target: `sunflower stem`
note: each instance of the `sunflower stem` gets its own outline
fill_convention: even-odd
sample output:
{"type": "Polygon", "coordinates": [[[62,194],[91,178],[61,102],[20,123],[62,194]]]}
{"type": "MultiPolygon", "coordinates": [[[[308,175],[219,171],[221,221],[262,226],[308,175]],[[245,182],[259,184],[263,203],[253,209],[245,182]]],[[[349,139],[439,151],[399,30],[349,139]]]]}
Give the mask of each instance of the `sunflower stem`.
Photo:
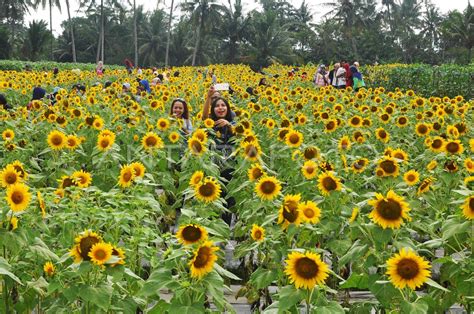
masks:
{"type": "Polygon", "coordinates": [[[314,286],[311,290],[307,290],[306,308],[306,310],[307,314],[310,314],[311,312],[311,303],[312,295],[314,290],[314,286]]]}

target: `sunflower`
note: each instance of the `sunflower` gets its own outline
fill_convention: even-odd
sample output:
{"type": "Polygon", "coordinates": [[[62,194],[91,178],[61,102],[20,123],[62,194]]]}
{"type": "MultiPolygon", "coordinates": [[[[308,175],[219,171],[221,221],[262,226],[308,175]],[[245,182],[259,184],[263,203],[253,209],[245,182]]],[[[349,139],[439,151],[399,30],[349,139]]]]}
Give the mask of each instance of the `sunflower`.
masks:
{"type": "Polygon", "coordinates": [[[409,159],[408,155],[404,150],[399,148],[400,149],[396,149],[391,153],[391,157],[395,158],[402,162],[407,163],[409,159]]]}
{"type": "Polygon", "coordinates": [[[140,162],[135,162],[130,164],[134,171],[134,179],[138,178],[143,178],[145,174],[145,166],[140,162]]]}
{"type": "Polygon", "coordinates": [[[149,150],[163,148],[164,144],[162,140],[156,133],[152,132],[148,132],[143,136],[142,141],[142,145],[145,149],[149,150]]]}
{"type": "Polygon", "coordinates": [[[64,177],[63,175],[59,181],[60,182],[59,187],[62,189],[69,188],[67,187],[77,186],[76,182],[75,181],[71,176],[67,176],[65,175],[64,177]]]}
{"type": "Polygon", "coordinates": [[[15,168],[12,164],[8,164],[0,173],[1,186],[3,187],[7,187],[16,183],[18,183],[22,181],[20,174],[15,168]]]}
{"type": "Polygon", "coordinates": [[[47,138],[47,142],[51,149],[55,150],[59,150],[65,147],[67,143],[67,138],[65,134],[57,130],[54,130],[49,133],[47,138]]]}
{"type": "Polygon", "coordinates": [[[260,154],[260,150],[261,150],[259,145],[258,142],[254,141],[246,143],[245,144],[243,148],[243,154],[245,158],[245,159],[249,160],[253,162],[257,160],[260,154]]]}
{"type": "Polygon", "coordinates": [[[193,137],[189,140],[188,145],[188,147],[191,153],[194,155],[200,156],[201,155],[206,151],[206,148],[203,143],[198,139],[193,137]]]}
{"type": "Polygon", "coordinates": [[[339,150],[350,150],[351,146],[351,142],[349,137],[347,136],[343,136],[339,141],[338,146],[339,150]]]}
{"type": "Polygon", "coordinates": [[[259,242],[264,240],[265,236],[265,229],[262,227],[255,224],[253,224],[252,227],[251,232],[251,236],[254,241],[258,241],[259,242]]]}
{"type": "Polygon", "coordinates": [[[40,191],[38,189],[37,194],[37,200],[42,214],[42,218],[45,218],[46,216],[46,207],[45,202],[42,196],[40,191]]]}
{"type": "Polygon", "coordinates": [[[6,129],[6,130],[2,132],[2,138],[6,141],[12,141],[14,139],[15,135],[14,131],[10,129],[6,129]]]}
{"type": "Polygon", "coordinates": [[[333,191],[340,191],[342,187],[341,183],[339,179],[340,178],[335,177],[333,173],[329,171],[326,171],[318,176],[318,188],[323,195],[327,196],[333,191]]]}
{"type": "Polygon", "coordinates": [[[99,242],[99,243],[94,244],[91,248],[88,254],[89,257],[92,263],[93,263],[100,266],[108,262],[112,256],[113,248],[111,244],[103,242],[99,242]]]}
{"type": "Polygon", "coordinates": [[[392,157],[386,156],[383,157],[383,158],[379,160],[378,164],[379,170],[380,168],[383,172],[383,176],[390,176],[397,177],[399,174],[399,166],[396,159],[392,157]]]}
{"type": "Polygon", "coordinates": [[[354,207],[352,210],[351,216],[349,220],[349,223],[353,223],[356,219],[360,210],[359,207],[354,207]]]}
{"type": "Polygon", "coordinates": [[[214,120],[213,120],[209,118],[208,118],[204,120],[204,124],[206,127],[207,128],[213,128],[214,126],[214,120]]]}
{"type": "Polygon", "coordinates": [[[470,173],[474,172],[474,160],[470,158],[466,158],[464,161],[464,165],[467,171],[470,173]]]}
{"type": "Polygon", "coordinates": [[[180,137],[179,133],[174,131],[169,134],[168,138],[170,141],[170,142],[174,143],[178,142],[178,141],[180,137]]]}
{"type": "Polygon", "coordinates": [[[393,285],[399,289],[402,289],[408,287],[413,290],[423,285],[430,277],[431,273],[429,269],[431,267],[428,261],[427,261],[422,257],[418,256],[415,252],[402,248],[399,253],[396,254],[387,261],[387,273],[393,285]]]}
{"type": "Polygon", "coordinates": [[[52,277],[55,271],[55,268],[52,262],[46,262],[43,267],[44,272],[47,276],[52,277]]]}
{"type": "Polygon", "coordinates": [[[73,179],[77,186],[78,186],[81,188],[87,188],[92,182],[92,177],[90,173],[82,170],[78,171],[76,171],[72,174],[71,178],[73,179]]]}
{"type": "Polygon", "coordinates": [[[208,138],[208,134],[207,134],[206,130],[202,129],[198,129],[192,134],[192,138],[199,140],[202,144],[204,144],[206,143],[208,138]]]}
{"type": "Polygon", "coordinates": [[[170,124],[170,121],[168,119],[164,118],[159,118],[156,124],[156,126],[159,130],[164,131],[165,131],[169,128],[170,124]]]}
{"type": "Polygon", "coordinates": [[[23,165],[20,161],[16,160],[11,164],[19,174],[21,179],[26,180],[28,176],[27,172],[25,170],[23,165]]]}
{"type": "Polygon", "coordinates": [[[180,227],[176,234],[179,243],[181,243],[185,245],[192,244],[203,241],[206,241],[208,237],[208,232],[202,227],[196,224],[186,224],[188,225],[180,226],[180,227]]]}
{"type": "Polygon", "coordinates": [[[298,207],[299,207],[299,210],[302,215],[302,220],[306,222],[308,222],[314,224],[318,223],[320,221],[321,211],[320,209],[315,202],[311,201],[307,201],[305,202],[301,202],[298,207]]]}
{"type": "Polygon", "coordinates": [[[311,160],[306,160],[301,169],[301,171],[304,177],[309,180],[314,178],[317,176],[318,168],[318,164],[315,162],[311,160]]]}
{"type": "Polygon", "coordinates": [[[438,164],[436,160],[431,160],[429,164],[427,165],[427,169],[431,171],[435,169],[436,168],[438,164]]]}
{"type": "Polygon", "coordinates": [[[75,245],[71,250],[69,254],[75,258],[75,263],[81,262],[83,260],[89,261],[90,259],[89,253],[94,245],[102,241],[102,237],[96,233],[90,230],[86,230],[75,238],[75,245]]]}
{"type": "Polygon", "coordinates": [[[457,172],[459,168],[458,167],[457,162],[454,160],[446,160],[446,162],[444,164],[444,169],[449,172],[452,173],[457,172]]]}
{"type": "Polygon", "coordinates": [[[98,117],[96,117],[93,122],[92,124],[93,128],[95,128],[97,130],[101,130],[104,126],[104,120],[102,118],[98,117]]]}
{"type": "Polygon", "coordinates": [[[363,119],[360,116],[356,115],[352,117],[351,117],[348,122],[349,122],[349,125],[353,127],[358,127],[362,126],[363,119]]]}
{"type": "Polygon", "coordinates": [[[375,132],[376,134],[376,138],[381,141],[381,142],[386,143],[389,141],[390,137],[389,133],[383,128],[381,127],[379,128],[377,128],[375,132]]]}
{"type": "Polygon", "coordinates": [[[469,140],[469,144],[471,152],[474,152],[474,138],[469,140]]]}
{"type": "Polygon", "coordinates": [[[367,158],[358,158],[352,165],[352,169],[354,173],[362,173],[368,165],[369,161],[367,158]]]}
{"type": "Polygon", "coordinates": [[[415,131],[418,136],[426,136],[429,134],[431,130],[431,126],[427,124],[423,123],[418,123],[415,127],[415,131]]]}
{"type": "Polygon", "coordinates": [[[101,151],[106,151],[110,149],[114,143],[115,139],[114,137],[107,135],[101,135],[101,133],[98,137],[97,144],[97,148],[101,151]]]}
{"type": "Polygon", "coordinates": [[[419,177],[420,177],[419,173],[415,170],[410,170],[406,172],[403,177],[404,180],[407,185],[412,186],[419,182],[419,177]]]}
{"type": "Polygon", "coordinates": [[[465,199],[463,204],[461,207],[462,211],[463,209],[463,214],[467,219],[472,220],[474,219],[474,195],[471,195],[465,199]]]}
{"type": "Polygon", "coordinates": [[[368,202],[369,205],[373,206],[373,211],[369,215],[373,222],[381,226],[383,229],[390,228],[392,229],[399,228],[403,222],[403,218],[409,221],[411,220],[407,213],[410,209],[407,202],[404,201],[404,198],[398,195],[392,190],[390,190],[385,198],[381,193],[376,193],[376,199],[370,200],[368,202]]]}
{"type": "Polygon", "coordinates": [[[205,179],[200,182],[202,183],[200,183],[194,187],[194,191],[197,199],[203,202],[212,202],[216,200],[220,197],[221,192],[221,188],[216,179],[211,177],[206,177],[205,179]]]}
{"type": "Polygon", "coordinates": [[[305,160],[309,160],[316,159],[319,157],[319,152],[318,148],[314,147],[315,146],[312,146],[308,147],[304,150],[303,155],[305,160]]]}
{"type": "Polygon", "coordinates": [[[431,186],[434,181],[434,179],[430,177],[423,180],[419,185],[417,191],[417,195],[420,195],[428,191],[430,191],[429,190],[431,186]]]}
{"type": "Polygon", "coordinates": [[[309,252],[302,253],[298,252],[291,252],[288,256],[286,261],[287,265],[285,268],[285,272],[289,277],[290,282],[295,284],[297,289],[301,288],[312,289],[316,285],[324,284],[325,281],[329,275],[329,266],[321,260],[320,255],[309,252]]]}
{"type": "Polygon", "coordinates": [[[300,194],[294,195],[285,195],[283,202],[280,208],[279,213],[278,224],[282,224],[282,228],[286,229],[290,223],[291,224],[299,225],[301,222],[302,216],[301,218],[301,213],[299,210],[299,204],[301,196],[300,194]]]}
{"type": "Polygon", "coordinates": [[[338,127],[337,120],[333,119],[330,119],[329,121],[328,119],[324,125],[324,131],[325,133],[329,133],[334,132],[337,128],[338,127]]]}
{"type": "Polygon", "coordinates": [[[445,140],[441,137],[437,136],[433,138],[429,144],[429,148],[434,152],[438,152],[437,153],[444,151],[445,144],[445,140]]]}
{"type": "Polygon", "coordinates": [[[202,181],[204,177],[204,173],[201,171],[195,171],[191,177],[190,182],[189,180],[189,185],[190,185],[194,187],[198,186],[202,181]]]}
{"type": "Polygon", "coordinates": [[[135,176],[135,170],[132,166],[128,165],[125,165],[121,167],[121,169],[119,177],[119,185],[123,188],[131,186],[135,176]]]}
{"type": "Polygon", "coordinates": [[[69,149],[73,150],[77,148],[80,144],[81,142],[80,138],[75,135],[71,134],[66,137],[66,147],[69,149]]]}
{"type": "Polygon", "coordinates": [[[274,177],[270,176],[264,176],[259,179],[255,187],[255,191],[260,198],[264,200],[273,200],[279,193],[281,189],[281,185],[279,181],[279,180],[274,177]]]}
{"type": "Polygon", "coordinates": [[[450,154],[460,154],[463,152],[464,148],[462,144],[459,140],[450,140],[444,143],[444,151],[450,154]]]}
{"type": "Polygon", "coordinates": [[[12,211],[16,212],[17,211],[22,211],[26,209],[31,199],[31,195],[29,192],[29,187],[22,183],[15,183],[7,187],[6,197],[5,197],[12,211]]]}
{"type": "Polygon", "coordinates": [[[287,145],[294,148],[299,147],[303,142],[303,134],[300,132],[292,129],[286,134],[285,139],[285,141],[286,145],[287,145]]]}
{"type": "Polygon", "coordinates": [[[191,277],[196,278],[201,278],[208,273],[212,271],[214,264],[217,259],[215,252],[220,248],[213,246],[212,241],[206,241],[198,247],[194,253],[194,257],[192,259],[189,263],[191,272],[191,277]]]}
{"type": "Polygon", "coordinates": [[[396,126],[397,125],[399,127],[403,127],[407,126],[408,122],[408,118],[404,116],[401,116],[397,118],[396,126]]]}
{"type": "Polygon", "coordinates": [[[119,259],[119,261],[111,265],[113,267],[119,265],[124,265],[125,263],[125,251],[121,248],[114,246],[113,245],[112,252],[112,256],[113,256],[119,259]]]}
{"type": "Polygon", "coordinates": [[[260,164],[256,163],[252,165],[252,166],[248,171],[248,177],[250,181],[255,181],[257,180],[266,174],[265,172],[262,168],[260,164]]]}

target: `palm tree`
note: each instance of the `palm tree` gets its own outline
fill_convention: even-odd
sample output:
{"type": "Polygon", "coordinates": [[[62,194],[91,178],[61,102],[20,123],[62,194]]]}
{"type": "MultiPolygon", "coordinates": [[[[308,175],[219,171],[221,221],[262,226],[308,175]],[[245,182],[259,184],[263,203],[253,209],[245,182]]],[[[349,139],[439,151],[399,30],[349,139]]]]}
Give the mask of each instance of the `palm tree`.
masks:
{"type": "Polygon", "coordinates": [[[474,46],[474,10],[469,1],[467,7],[462,14],[457,11],[451,12],[446,20],[446,31],[449,36],[457,40],[459,44],[467,49],[468,53],[468,62],[472,62],[472,50],[474,46]]]}
{"type": "Polygon", "coordinates": [[[245,17],[243,16],[241,0],[236,0],[233,9],[231,0],[229,0],[229,6],[223,8],[223,13],[221,23],[216,29],[215,33],[222,41],[222,45],[221,47],[224,52],[224,59],[225,63],[235,63],[238,61],[240,44],[248,29],[250,20],[249,16],[245,17]]]}
{"type": "Polygon", "coordinates": [[[285,24],[281,25],[276,13],[273,11],[267,11],[263,13],[256,12],[254,11],[251,17],[252,22],[250,30],[251,35],[248,39],[250,45],[247,54],[243,59],[253,65],[265,67],[273,63],[292,63],[294,59],[294,55],[292,51],[292,44],[291,33],[287,31],[289,25],[285,24]]]}
{"type": "Polygon", "coordinates": [[[143,60],[143,64],[148,65],[153,65],[159,63],[160,58],[160,54],[163,50],[162,44],[164,41],[164,27],[166,15],[164,11],[160,9],[153,12],[150,18],[146,21],[141,40],[144,43],[140,46],[139,51],[140,55],[143,60]]]}
{"type": "Polygon", "coordinates": [[[170,12],[169,15],[167,31],[167,42],[166,46],[165,63],[165,67],[168,66],[169,58],[169,52],[171,36],[171,27],[173,14],[174,4],[174,0],[171,0],[170,12]]]}
{"type": "Polygon", "coordinates": [[[66,4],[67,11],[68,17],[69,26],[70,30],[71,41],[72,47],[72,54],[73,62],[75,63],[77,62],[76,51],[75,43],[74,30],[74,26],[71,17],[70,11],[70,7],[69,0],[65,0],[66,4]]]}
{"type": "Polygon", "coordinates": [[[41,6],[44,10],[48,4],[49,10],[49,14],[50,22],[49,20],[50,32],[51,35],[50,40],[50,59],[52,60],[54,59],[53,52],[53,39],[54,39],[52,27],[52,12],[53,6],[57,7],[61,12],[61,1],[59,0],[35,0],[34,5],[36,9],[41,3],[41,6]]]}
{"type": "Polygon", "coordinates": [[[183,2],[181,6],[184,12],[191,14],[191,20],[192,24],[196,27],[195,38],[195,44],[193,53],[192,58],[192,63],[193,67],[196,63],[196,60],[201,48],[201,41],[204,37],[208,31],[211,26],[219,20],[221,16],[220,13],[223,9],[222,5],[217,4],[215,0],[191,0],[189,1],[183,2]]]}
{"type": "Polygon", "coordinates": [[[29,23],[29,27],[26,32],[26,37],[24,43],[23,50],[30,60],[36,61],[40,55],[44,50],[50,36],[51,36],[47,28],[47,23],[43,20],[38,21],[34,20],[29,23]]]}
{"type": "Polygon", "coordinates": [[[435,49],[438,47],[440,35],[440,26],[443,19],[439,12],[438,8],[436,8],[433,4],[429,3],[426,6],[426,10],[423,15],[421,23],[421,30],[420,34],[427,38],[430,42],[431,48],[435,49]]]}

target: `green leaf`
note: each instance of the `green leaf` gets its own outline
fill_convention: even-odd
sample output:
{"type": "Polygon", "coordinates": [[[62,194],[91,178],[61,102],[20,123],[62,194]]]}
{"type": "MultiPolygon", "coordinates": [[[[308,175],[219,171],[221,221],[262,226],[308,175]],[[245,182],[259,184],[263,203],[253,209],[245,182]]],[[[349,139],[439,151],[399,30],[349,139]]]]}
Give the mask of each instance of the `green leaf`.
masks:
{"type": "Polygon", "coordinates": [[[321,306],[317,306],[312,312],[312,313],[319,314],[328,314],[345,313],[344,308],[336,302],[335,301],[331,301],[326,305],[321,306]]]}
{"type": "Polygon", "coordinates": [[[401,304],[401,313],[406,314],[423,314],[428,313],[429,305],[422,301],[423,300],[412,303],[410,303],[404,300],[401,304]]]}
{"type": "Polygon", "coordinates": [[[368,289],[368,276],[365,274],[360,274],[352,273],[349,278],[340,285],[340,288],[345,289],[352,288],[361,289],[368,289]]]}
{"type": "Polygon", "coordinates": [[[433,280],[429,278],[428,278],[426,282],[429,285],[438,289],[442,290],[446,292],[449,292],[449,290],[443,287],[433,280]]]}
{"type": "Polygon", "coordinates": [[[362,245],[360,244],[361,240],[357,240],[352,246],[349,250],[339,261],[339,266],[346,265],[349,261],[356,260],[365,254],[368,250],[368,245],[366,244],[362,245]]]}
{"type": "Polygon", "coordinates": [[[402,298],[399,290],[395,288],[390,282],[384,283],[379,283],[380,275],[375,274],[369,276],[369,289],[374,295],[381,304],[385,307],[391,307],[397,300],[401,300],[402,298]]]}
{"type": "Polygon", "coordinates": [[[94,287],[83,285],[80,290],[79,296],[85,301],[90,302],[94,304],[102,309],[106,311],[109,309],[111,302],[113,292],[113,288],[110,286],[106,286],[94,287]]]}
{"type": "Polygon", "coordinates": [[[256,271],[251,274],[250,280],[255,283],[255,288],[260,289],[267,287],[274,281],[278,278],[278,272],[273,270],[265,269],[261,267],[259,267],[256,271]]]}
{"type": "Polygon", "coordinates": [[[279,306],[278,306],[280,311],[283,311],[292,307],[297,304],[298,304],[304,299],[306,295],[306,291],[302,289],[296,289],[293,285],[289,285],[280,289],[278,293],[279,297],[279,306]]]}
{"type": "Polygon", "coordinates": [[[470,221],[466,221],[462,223],[460,223],[456,220],[454,219],[450,219],[452,220],[447,220],[443,225],[441,229],[442,233],[442,239],[446,241],[448,239],[452,237],[457,234],[465,232],[469,229],[471,223],[470,221]]]}
{"type": "Polygon", "coordinates": [[[5,275],[9,277],[15,281],[19,284],[22,285],[22,284],[19,278],[13,274],[10,270],[11,270],[11,266],[4,258],[0,257],[0,275],[5,275]]]}
{"type": "Polygon", "coordinates": [[[172,277],[171,270],[164,268],[159,268],[152,272],[152,273],[148,279],[143,286],[139,293],[139,295],[143,296],[147,296],[158,295],[160,289],[167,288],[169,284],[176,282],[176,280],[172,277]]]}
{"type": "Polygon", "coordinates": [[[219,265],[220,264],[215,263],[214,266],[214,267],[220,275],[224,276],[231,279],[239,281],[242,279],[238,277],[232,273],[228,271],[219,265]]]}

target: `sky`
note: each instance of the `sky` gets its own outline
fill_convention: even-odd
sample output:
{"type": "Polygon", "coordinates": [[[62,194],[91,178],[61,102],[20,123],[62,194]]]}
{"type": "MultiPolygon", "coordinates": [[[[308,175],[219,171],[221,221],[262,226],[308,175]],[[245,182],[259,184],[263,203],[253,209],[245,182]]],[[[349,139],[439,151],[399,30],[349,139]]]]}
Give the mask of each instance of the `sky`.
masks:
{"type": "MultiPolygon", "coordinates": [[[[446,13],[451,10],[456,10],[463,11],[467,6],[468,0],[434,0],[433,3],[439,8],[442,13],[446,13]]],[[[306,0],[315,21],[329,11],[328,7],[323,5],[323,3],[331,2],[331,0],[306,0]]],[[[67,19],[67,14],[65,5],[64,5],[61,12],[56,8],[53,9],[53,31],[56,36],[62,32],[60,25],[63,21],[67,19]]],[[[160,2],[159,7],[168,10],[172,0],[157,0],[153,1],[145,0],[137,0],[137,5],[142,4],[146,11],[152,11],[157,7],[157,3],[160,2]]],[[[30,13],[26,18],[26,25],[33,20],[37,20],[42,19],[49,23],[49,13],[48,9],[39,9],[35,12],[32,8],[30,13]]],[[[244,12],[247,12],[258,7],[257,1],[243,0],[244,12]]],[[[77,11],[79,1],[71,0],[71,17],[80,16],[84,14],[77,11]]],[[[290,2],[296,7],[300,6],[303,0],[291,0],[290,2]]],[[[228,1],[221,0],[219,1],[227,5],[228,1]]],[[[179,2],[185,2],[181,0],[174,0],[175,4],[179,2]]],[[[378,0],[379,4],[382,2],[378,0]]]]}

